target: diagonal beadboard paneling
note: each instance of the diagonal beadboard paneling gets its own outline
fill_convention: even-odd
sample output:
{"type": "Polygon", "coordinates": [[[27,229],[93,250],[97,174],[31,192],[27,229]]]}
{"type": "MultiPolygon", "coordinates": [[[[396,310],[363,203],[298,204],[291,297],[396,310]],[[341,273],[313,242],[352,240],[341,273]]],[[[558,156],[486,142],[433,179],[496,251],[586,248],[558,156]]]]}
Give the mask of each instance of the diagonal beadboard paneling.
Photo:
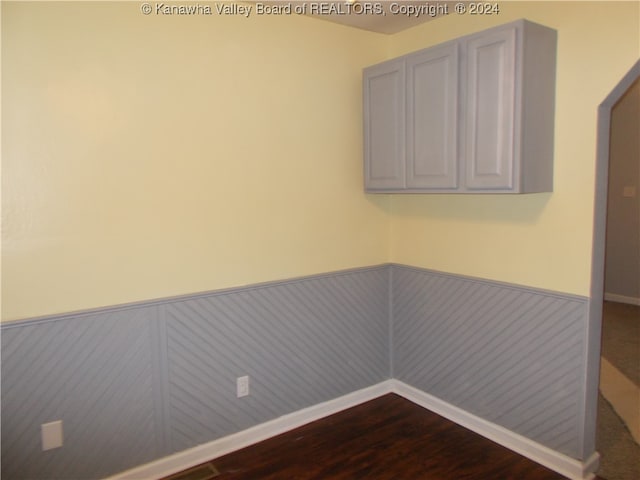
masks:
{"type": "Polygon", "coordinates": [[[447,275],[393,265],[393,360],[395,377],[443,400],[567,455],[579,458],[581,398],[583,387],[582,371],[586,302],[582,299],[447,275]]]}
{"type": "Polygon", "coordinates": [[[583,349],[586,320],[585,299],[394,265],[384,265],[135,305],[2,325],[2,478],[11,480],[100,478],[340,396],[393,377],[481,417],[573,457],[579,459],[581,398],[584,387],[583,349]],[[41,452],[40,424],[61,419],[64,423],[64,448],[41,452]],[[251,396],[236,399],[236,377],[249,374],[251,396]]]}
{"type": "Polygon", "coordinates": [[[3,328],[2,333],[2,479],[81,479],[98,478],[154,458],[156,454],[155,441],[157,428],[153,407],[153,394],[151,377],[150,324],[156,307],[148,307],[91,314],[3,328]],[[40,424],[56,420],[63,420],[64,447],[41,452],[40,424]]]}
{"type": "Polygon", "coordinates": [[[268,420],[336,397],[389,378],[388,323],[388,283],[386,267],[363,273],[328,276],[175,302],[166,306],[169,397],[170,413],[169,425],[172,449],[179,450],[250,427],[268,420]],[[249,374],[251,396],[236,399],[236,377],[249,374]]]}
{"type": "Polygon", "coordinates": [[[2,325],[2,478],[10,480],[47,479],[98,479],[178,451],[380,382],[389,377],[388,311],[389,307],[388,266],[380,266],[126,307],[2,325]],[[40,424],[63,419],[64,448],[41,452],[40,424]],[[235,377],[247,374],[251,377],[251,396],[237,400],[235,377]]]}

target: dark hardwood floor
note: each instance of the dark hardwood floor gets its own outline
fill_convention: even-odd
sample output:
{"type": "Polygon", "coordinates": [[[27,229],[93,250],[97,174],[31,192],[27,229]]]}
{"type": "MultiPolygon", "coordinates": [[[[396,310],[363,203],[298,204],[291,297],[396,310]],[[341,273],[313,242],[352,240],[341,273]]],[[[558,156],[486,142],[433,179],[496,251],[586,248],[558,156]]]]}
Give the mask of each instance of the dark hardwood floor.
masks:
{"type": "Polygon", "coordinates": [[[220,473],[214,480],[312,480],[357,480],[361,479],[390,480],[461,480],[466,479],[489,480],[558,480],[564,477],[396,395],[389,394],[216,459],[211,462],[220,473]]]}

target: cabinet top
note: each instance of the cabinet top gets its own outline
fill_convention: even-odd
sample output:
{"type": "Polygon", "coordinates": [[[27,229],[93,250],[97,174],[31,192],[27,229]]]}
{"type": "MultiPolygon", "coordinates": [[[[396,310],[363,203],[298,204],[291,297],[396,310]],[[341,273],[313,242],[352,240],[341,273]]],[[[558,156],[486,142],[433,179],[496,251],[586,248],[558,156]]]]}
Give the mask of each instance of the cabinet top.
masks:
{"type": "Polygon", "coordinates": [[[484,36],[509,29],[515,29],[517,33],[517,49],[521,48],[522,40],[522,36],[525,31],[527,34],[536,32],[539,34],[557,36],[557,31],[549,27],[531,21],[526,19],[520,19],[472,33],[443,42],[436,44],[428,45],[421,49],[406,53],[364,68],[364,71],[389,62],[397,62],[405,60],[406,58],[434,48],[443,47],[453,44],[463,44],[472,40],[477,37],[484,36]]]}

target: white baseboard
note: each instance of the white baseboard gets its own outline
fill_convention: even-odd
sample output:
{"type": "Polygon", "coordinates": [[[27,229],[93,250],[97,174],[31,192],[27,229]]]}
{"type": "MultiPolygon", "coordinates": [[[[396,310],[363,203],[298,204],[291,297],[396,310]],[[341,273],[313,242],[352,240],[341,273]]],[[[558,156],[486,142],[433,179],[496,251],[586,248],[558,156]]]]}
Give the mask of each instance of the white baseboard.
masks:
{"type": "Polygon", "coordinates": [[[107,478],[106,480],[157,480],[275,436],[314,421],[389,393],[395,393],[421,406],[532,460],[573,480],[589,480],[594,478],[599,462],[599,455],[596,451],[585,463],[578,461],[463,410],[406,384],[395,380],[388,380],[349,394],[278,418],[237,433],[163,458],[107,478]]]}
{"type": "Polygon", "coordinates": [[[606,293],[605,291],[604,298],[605,300],[614,302],[630,304],[635,305],[640,305],[640,298],[620,295],[611,293],[606,293]]]}
{"type": "Polygon", "coordinates": [[[188,449],[109,477],[104,480],[155,480],[160,479],[254,444],[317,420],[392,392],[392,384],[389,380],[326,402],[309,407],[258,425],[231,435],[188,449]]]}
{"type": "Polygon", "coordinates": [[[499,444],[552,470],[573,480],[586,480],[594,478],[594,473],[599,464],[599,453],[594,453],[586,462],[581,462],[551,449],[498,425],[494,424],[408,385],[402,382],[393,380],[393,391],[411,401],[499,444]]]}

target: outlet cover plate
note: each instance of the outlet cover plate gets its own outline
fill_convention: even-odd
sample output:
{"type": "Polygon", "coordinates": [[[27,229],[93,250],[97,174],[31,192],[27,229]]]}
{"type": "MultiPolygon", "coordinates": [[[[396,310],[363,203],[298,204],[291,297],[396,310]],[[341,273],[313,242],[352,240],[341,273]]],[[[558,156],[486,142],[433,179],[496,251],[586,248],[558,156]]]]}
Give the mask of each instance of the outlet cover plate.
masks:
{"type": "Polygon", "coordinates": [[[246,396],[250,395],[249,394],[249,378],[248,376],[244,376],[242,377],[238,377],[237,380],[237,396],[238,398],[246,396]]]}
{"type": "Polygon", "coordinates": [[[44,451],[64,446],[63,445],[63,425],[62,420],[46,423],[41,425],[42,450],[44,451]]]}

